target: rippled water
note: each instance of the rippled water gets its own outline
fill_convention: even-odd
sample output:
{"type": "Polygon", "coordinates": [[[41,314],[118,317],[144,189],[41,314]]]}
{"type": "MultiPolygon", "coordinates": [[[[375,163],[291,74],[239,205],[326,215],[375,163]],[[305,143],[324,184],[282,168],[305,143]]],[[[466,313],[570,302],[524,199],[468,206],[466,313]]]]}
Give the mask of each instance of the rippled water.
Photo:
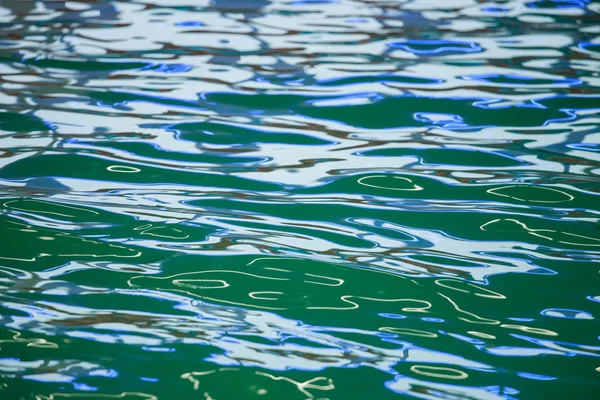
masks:
{"type": "Polygon", "coordinates": [[[1,4],[0,223],[0,396],[4,399],[300,399],[553,399],[600,398],[600,224],[600,3],[583,0],[531,1],[417,0],[411,1],[241,0],[31,1],[3,0],[1,4]]]}

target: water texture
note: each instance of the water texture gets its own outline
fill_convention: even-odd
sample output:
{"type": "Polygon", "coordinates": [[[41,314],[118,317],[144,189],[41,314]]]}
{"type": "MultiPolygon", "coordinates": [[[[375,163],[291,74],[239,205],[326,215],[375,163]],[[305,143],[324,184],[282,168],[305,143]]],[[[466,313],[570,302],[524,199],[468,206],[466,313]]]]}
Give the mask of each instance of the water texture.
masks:
{"type": "Polygon", "coordinates": [[[423,0],[242,0],[0,1],[0,398],[5,399],[225,400],[230,399],[600,399],[600,3],[584,0],[527,1],[423,0]]]}

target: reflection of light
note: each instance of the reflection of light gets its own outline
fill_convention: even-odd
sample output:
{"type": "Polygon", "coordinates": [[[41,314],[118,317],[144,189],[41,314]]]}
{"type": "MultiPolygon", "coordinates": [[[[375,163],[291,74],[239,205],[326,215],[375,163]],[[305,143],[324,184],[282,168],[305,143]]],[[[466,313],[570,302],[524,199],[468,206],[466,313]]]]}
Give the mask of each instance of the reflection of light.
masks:
{"type": "Polygon", "coordinates": [[[600,303],[600,296],[587,296],[586,298],[589,300],[599,303],[600,303]]]}
{"type": "Polygon", "coordinates": [[[17,258],[5,257],[1,257],[0,255],[0,259],[17,261],[30,262],[34,262],[39,257],[45,256],[49,256],[49,254],[42,254],[44,253],[40,254],[36,257],[33,257],[29,259],[17,258]]]}
{"type": "Polygon", "coordinates": [[[442,323],[446,321],[445,320],[441,318],[426,317],[422,317],[421,320],[428,322],[442,323]]]}
{"type": "Polygon", "coordinates": [[[450,298],[440,293],[437,293],[441,296],[447,299],[457,311],[471,316],[475,318],[475,320],[468,319],[463,317],[458,318],[464,321],[471,323],[488,324],[495,325],[500,324],[500,321],[489,319],[482,317],[470,312],[463,310],[450,298]]]}
{"type": "Polygon", "coordinates": [[[395,49],[400,49],[418,55],[441,55],[446,52],[473,53],[477,53],[483,51],[482,47],[473,42],[465,42],[449,40],[406,40],[408,41],[388,43],[388,47],[395,49]],[[431,47],[428,49],[419,49],[413,46],[426,46],[431,47]]]}
{"type": "Polygon", "coordinates": [[[437,279],[435,282],[436,285],[461,292],[471,294],[482,297],[496,299],[507,299],[504,295],[498,293],[482,287],[476,285],[469,282],[465,282],[456,280],[443,278],[444,279],[437,279]],[[455,287],[450,285],[450,283],[455,284],[472,287],[472,288],[476,289],[474,293],[467,289],[463,289],[455,287]]]}
{"type": "Polygon", "coordinates": [[[258,294],[277,294],[284,295],[284,293],[283,292],[271,291],[262,291],[260,292],[253,292],[249,293],[249,296],[254,299],[262,300],[275,301],[279,300],[278,298],[274,298],[258,296],[258,294]]]}
{"type": "Polygon", "coordinates": [[[518,334],[512,334],[513,337],[524,340],[545,348],[546,349],[534,349],[539,351],[541,350],[551,354],[559,354],[565,356],[582,355],[600,358],[599,350],[600,352],[600,347],[596,346],[580,345],[574,344],[572,343],[555,341],[547,339],[540,339],[518,334]],[[565,346],[572,346],[570,347],[565,346]]]}
{"type": "Polygon", "coordinates": [[[58,373],[39,373],[41,374],[22,375],[22,379],[35,381],[42,382],[52,382],[57,383],[62,382],[69,383],[75,380],[77,378],[75,377],[58,373]]]}
{"type": "Polygon", "coordinates": [[[560,190],[552,188],[540,186],[513,185],[508,186],[504,186],[487,190],[487,194],[488,193],[495,195],[509,198],[521,201],[525,201],[539,203],[558,203],[572,201],[575,197],[570,194],[560,190]],[[544,191],[556,192],[566,196],[567,198],[563,200],[539,200],[525,199],[500,192],[512,188],[527,188],[544,191]]]}
{"type": "Polygon", "coordinates": [[[177,350],[173,348],[157,347],[141,346],[141,349],[146,350],[144,351],[156,352],[171,353],[176,351],[177,350]]]}
{"type": "Polygon", "coordinates": [[[538,380],[543,381],[556,380],[557,378],[555,377],[529,373],[523,372],[518,372],[517,375],[528,379],[538,380]]]}
{"type": "Polygon", "coordinates": [[[155,72],[171,74],[172,73],[180,73],[189,72],[193,68],[191,65],[181,64],[172,64],[158,63],[156,64],[149,64],[146,66],[139,69],[141,71],[147,70],[155,72]]]}
{"type": "Polygon", "coordinates": [[[544,85],[578,85],[583,82],[579,79],[566,78],[564,79],[548,79],[536,78],[525,76],[509,74],[472,74],[470,75],[461,76],[460,78],[466,80],[473,80],[488,83],[496,83],[504,85],[510,84],[515,85],[533,84],[544,85]],[[494,79],[504,79],[504,82],[494,82],[494,79]],[[505,82],[508,80],[512,80],[512,82],[505,82]]]}
{"type": "Polygon", "coordinates": [[[406,335],[423,337],[432,338],[436,338],[438,335],[432,332],[425,331],[416,329],[407,328],[385,327],[379,327],[379,331],[387,332],[402,335],[406,335]]]}
{"type": "Polygon", "coordinates": [[[418,374],[433,377],[445,379],[454,379],[458,380],[465,379],[469,376],[466,372],[451,368],[445,367],[430,366],[420,365],[414,365],[410,367],[411,371],[418,374]]]}
{"type": "Polygon", "coordinates": [[[90,386],[84,383],[73,383],[73,387],[75,390],[82,391],[86,391],[91,392],[98,391],[98,388],[96,387],[90,386]]]}
{"type": "Polygon", "coordinates": [[[36,400],[55,400],[58,398],[75,398],[73,399],[81,398],[88,399],[92,398],[111,399],[128,399],[132,398],[148,400],[159,400],[156,396],[144,393],[136,392],[123,392],[120,394],[101,394],[93,393],[95,394],[85,393],[54,393],[47,396],[45,395],[36,395],[36,400]]]}
{"type": "Polygon", "coordinates": [[[495,219],[480,226],[481,231],[488,231],[484,228],[503,221],[514,223],[525,230],[529,234],[548,240],[552,241],[556,240],[558,243],[579,246],[600,246],[600,239],[599,239],[577,234],[549,229],[536,229],[530,228],[525,224],[517,220],[509,218],[504,219],[495,219]],[[559,239],[547,235],[557,236],[553,234],[559,234],[569,236],[569,237],[586,239],[598,243],[580,243],[562,240],[557,240],[559,239]]]}
{"type": "Polygon", "coordinates": [[[551,317],[571,319],[585,319],[590,320],[595,318],[591,314],[584,311],[569,309],[554,308],[552,309],[546,309],[541,312],[542,315],[551,317]]]}
{"type": "Polygon", "coordinates": [[[503,385],[501,389],[497,386],[477,387],[462,386],[430,382],[406,377],[401,375],[397,375],[395,380],[390,382],[386,382],[385,386],[394,392],[416,398],[431,400],[444,399],[470,399],[493,400],[500,400],[515,399],[505,395],[519,393],[514,389],[503,385]]]}
{"type": "Polygon", "coordinates": [[[388,313],[380,313],[379,315],[385,318],[399,319],[403,319],[407,318],[406,316],[398,314],[388,313]]]}
{"type": "Polygon", "coordinates": [[[141,171],[141,169],[134,167],[130,166],[118,165],[113,165],[108,167],[107,166],[107,170],[112,172],[125,173],[137,173],[141,171]]]}
{"type": "Polygon", "coordinates": [[[255,374],[265,376],[277,381],[281,380],[289,382],[293,384],[304,394],[310,399],[314,399],[314,395],[307,391],[307,389],[313,389],[326,391],[331,390],[335,388],[331,379],[324,377],[319,377],[313,378],[304,382],[299,382],[289,378],[282,376],[278,377],[270,374],[257,371],[255,374]],[[325,385],[315,385],[314,382],[318,382],[323,381],[327,381],[325,385]]]}
{"type": "Polygon", "coordinates": [[[496,337],[494,336],[489,334],[476,331],[467,331],[467,333],[473,336],[474,336],[486,339],[496,339],[496,337]]]}
{"type": "Polygon", "coordinates": [[[192,26],[204,26],[204,24],[199,21],[183,21],[175,24],[177,25],[175,26],[185,26],[183,27],[192,26]]]}
{"type": "Polygon", "coordinates": [[[396,176],[378,175],[374,175],[361,178],[356,182],[364,186],[372,187],[374,188],[391,190],[402,191],[420,191],[424,188],[420,186],[413,183],[411,179],[404,177],[396,176]],[[409,188],[404,188],[390,187],[371,184],[365,183],[363,181],[368,179],[372,179],[374,178],[388,178],[400,180],[407,182],[412,184],[413,186],[409,188]]]}
{"type": "Polygon", "coordinates": [[[506,324],[502,324],[501,327],[509,329],[515,329],[520,330],[525,332],[538,334],[550,336],[558,336],[558,334],[557,333],[546,329],[529,327],[529,326],[520,325],[506,324]]]}
{"type": "Polygon", "coordinates": [[[320,80],[317,82],[319,86],[346,86],[364,84],[373,82],[382,83],[395,83],[421,85],[432,85],[444,83],[444,79],[427,78],[420,76],[407,76],[392,74],[382,74],[374,75],[368,74],[370,75],[358,75],[339,77],[320,80]]]}
{"type": "Polygon", "coordinates": [[[142,235],[147,235],[156,237],[172,239],[181,240],[189,238],[190,235],[181,236],[177,237],[178,236],[172,236],[164,234],[150,233],[154,231],[162,229],[169,229],[176,232],[181,233],[182,233],[182,230],[177,229],[163,226],[161,227],[150,227],[146,229],[145,229],[139,234],[142,235]]]}
{"type": "Polygon", "coordinates": [[[8,207],[8,205],[17,202],[22,203],[27,202],[40,203],[44,205],[52,206],[58,208],[63,208],[72,209],[92,214],[99,215],[99,213],[95,211],[84,208],[61,204],[56,203],[52,202],[29,199],[22,200],[18,199],[17,200],[13,200],[3,203],[3,206],[12,209],[20,211],[31,212],[38,214],[46,214],[59,216],[72,218],[76,217],[73,215],[60,213],[36,209],[20,208],[12,206],[13,207],[8,207]]]}
{"type": "MultiPolygon", "coordinates": [[[[263,376],[275,381],[281,381],[289,383],[293,385],[309,399],[315,399],[315,396],[308,390],[317,390],[326,391],[333,390],[335,387],[331,379],[324,377],[316,377],[303,382],[296,381],[287,377],[281,376],[276,376],[271,374],[258,371],[254,371],[254,375],[263,376]],[[316,384],[317,382],[321,382],[325,380],[324,384],[316,384]]],[[[207,371],[195,371],[182,374],[181,378],[192,383],[194,390],[200,390],[200,381],[197,377],[207,376],[223,372],[241,372],[241,368],[231,368],[226,367],[207,371]]],[[[256,392],[260,395],[268,393],[265,389],[261,389],[256,392]]],[[[210,394],[206,391],[204,395],[206,399],[211,399],[210,394]]]]}
{"type": "Polygon", "coordinates": [[[428,309],[431,308],[432,304],[426,301],[407,298],[405,299],[388,299],[374,298],[359,296],[347,295],[340,298],[342,301],[351,305],[350,307],[341,308],[339,307],[307,307],[307,309],[315,309],[340,310],[350,310],[359,308],[359,306],[356,302],[349,300],[351,298],[367,300],[386,303],[391,302],[411,302],[423,304],[425,305],[422,307],[406,307],[402,309],[402,311],[413,312],[424,312],[428,309]]]}
{"type": "Polygon", "coordinates": [[[202,296],[203,299],[209,301],[220,303],[230,304],[236,306],[247,307],[258,308],[267,310],[278,311],[283,311],[287,309],[288,308],[276,307],[269,307],[261,305],[260,306],[252,304],[224,300],[219,298],[215,298],[202,296]]]}
{"type": "Polygon", "coordinates": [[[26,346],[30,347],[49,348],[59,348],[58,344],[52,342],[48,342],[46,339],[40,338],[29,339],[21,338],[21,334],[19,331],[15,331],[8,328],[8,332],[12,333],[13,335],[11,339],[6,339],[0,340],[0,343],[26,343],[26,346]]]}
{"type": "Polygon", "coordinates": [[[335,278],[324,276],[306,273],[305,275],[315,277],[321,278],[323,279],[335,281],[336,283],[332,284],[328,283],[309,281],[303,281],[307,283],[322,285],[327,286],[341,286],[344,282],[344,280],[342,279],[335,278]]]}
{"type": "MultiPolygon", "coordinates": [[[[273,258],[271,257],[258,257],[260,258],[256,258],[246,265],[248,265],[249,266],[258,261],[263,260],[273,260],[273,258]]],[[[284,259],[293,260],[299,260],[298,258],[292,257],[278,257],[277,260],[286,260],[284,259]]],[[[291,271],[277,269],[270,267],[265,267],[265,269],[269,269],[281,271],[289,272],[291,271]]]]}

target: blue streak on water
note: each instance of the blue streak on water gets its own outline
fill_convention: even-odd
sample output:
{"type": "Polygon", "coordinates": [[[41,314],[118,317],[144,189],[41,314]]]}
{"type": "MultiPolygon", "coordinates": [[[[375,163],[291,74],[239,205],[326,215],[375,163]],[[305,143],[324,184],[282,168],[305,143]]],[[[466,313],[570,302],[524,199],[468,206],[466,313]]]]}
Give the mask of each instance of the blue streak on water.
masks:
{"type": "Polygon", "coordinates": [[[393,42],[388,44],[389,48],[405,50],[416,55],[445,55],[448,53],[478,53],[485,50],[476,43],[446,40],[409,40],[405,41],[393,42]],[[416,46],[421,46],[426,48],[421,49],[416,46]]]}

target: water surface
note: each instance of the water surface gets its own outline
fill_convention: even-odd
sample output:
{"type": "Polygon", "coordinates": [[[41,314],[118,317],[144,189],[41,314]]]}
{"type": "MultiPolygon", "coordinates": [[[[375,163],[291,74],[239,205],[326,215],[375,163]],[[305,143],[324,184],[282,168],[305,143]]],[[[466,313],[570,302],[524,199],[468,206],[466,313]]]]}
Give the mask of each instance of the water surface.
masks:
{"type": "Polygon", "coordinates": [[[580,399],[600,397],[600,78],[599,3],[583,0],[529,1],[169,0],[102,1],[5,1],[0,2],[0,244],[0,396],[4,399],[203,399],[580,399]]]}

